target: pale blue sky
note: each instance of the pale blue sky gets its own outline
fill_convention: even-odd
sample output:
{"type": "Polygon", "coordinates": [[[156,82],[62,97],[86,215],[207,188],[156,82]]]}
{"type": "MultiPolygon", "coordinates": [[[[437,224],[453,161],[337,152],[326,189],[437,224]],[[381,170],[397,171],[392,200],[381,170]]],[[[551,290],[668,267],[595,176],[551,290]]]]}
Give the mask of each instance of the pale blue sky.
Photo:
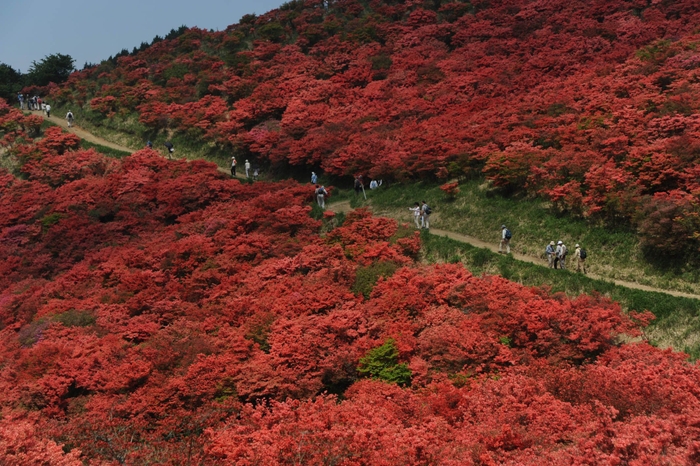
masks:
{"type": "Polygon", "coordinates": [[[82,68],[85,62],[98,63],[125,48],[131,51],[144,41],[150,43],[155,35],[162,36],[182,25],[218,30],[223,30],[229,25],[237,23],[244,14],[254,13],[259,15],[278,7],[287,0],[259,0],[253,1],[223,0],[19,0],[0,0],[0,61],[26,73],[32,61],[38,61],[49,54],[60,53],[72,56],[78,69],[82,68]]]}

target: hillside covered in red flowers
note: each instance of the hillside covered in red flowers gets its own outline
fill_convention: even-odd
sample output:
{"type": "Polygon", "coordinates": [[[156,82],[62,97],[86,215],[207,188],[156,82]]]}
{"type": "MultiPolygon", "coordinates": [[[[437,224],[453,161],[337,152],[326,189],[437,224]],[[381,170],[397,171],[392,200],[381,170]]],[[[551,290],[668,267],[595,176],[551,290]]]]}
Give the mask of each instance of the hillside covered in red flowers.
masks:
{"type": "Polygon", "coordinates": [[[700,369],[680,354],[639,343],[622,345],[648,321],[649,313],[624,315],[618,305],[596,295],[571,299],[490,276],[475,277],[460,265],[423,265],[416,260],[421,241],[415,233],[360,209],[341,220],[328,215],[317,221],[311,215],[309,187],[292,182],[244,184],[221,173],[209,162],[168,161],[146,148],[122,160],[108,159],[92,150],[80,150],[75,136],[50,128],[37,143],[28,137],[37,122],[0,102],[1,146],[19,161],[19,174],[0,172],[0,458],[4,464],[40,465],[187,464],[640,464],[697,464],[700,459],[700,369]]]}
{"type": "Polygon", "coordinates": [[[141,131],[166,131],[213,144],[264,164],[305,166],[336,175],[364,174],[381,179],[442,178],[483,174],[508,191],[542,196],[553,202],[555,208],[598,221],[636,225],[644,244],[670,254],[682,254],[700,247],[699,164],[698,84],[700,3],[690,0],[489,0],[461,1],[435,0],[294,0],[260,17],[248,15],[222,33],[190,28],[174,39],[159,41],[147,48],[74,74],[63,88],[53,88],[52,98],[82,107],[98,125],[105,119],[139,120],[141,131]]]}

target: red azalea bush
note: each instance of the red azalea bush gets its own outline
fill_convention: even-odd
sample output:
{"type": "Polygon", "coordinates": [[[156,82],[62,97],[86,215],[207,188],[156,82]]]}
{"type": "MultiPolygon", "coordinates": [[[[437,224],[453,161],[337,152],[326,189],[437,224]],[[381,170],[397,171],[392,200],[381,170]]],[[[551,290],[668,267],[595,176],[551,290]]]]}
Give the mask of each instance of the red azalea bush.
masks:
{"type": "MultiPolygon", "coordinates": [[[[12,147],[30,155],[20,168],[29,178],[0,174],[0,302],[0,459],[6,464],[175,464],[190,463],[417,464],[654,463],[695,464],[699,459],[700,370],[683,355],[642,343],[618,344],[620,335],[637,336],[650,313],[624,315],[618,305],[598,295],[571,299],[490,276],[475,277],[458,264],[425,265],[416,261],[420,237],[399,229],[395,221],[358,210],[348,214],[343,224],[320,236],[322,222],[311,219],[307,187],[293,182],[241,184],[205,162],[167,161],[146,148],[120,161],[96,153],[27,139],[12,147]],[[408,379],[402,387],[382,378],[398,369],[408,379]]],[[[48,140],[64,137],[50,132],[48,140]]]]}
{"type": "Polygon", "coordinates": [[[454,182],[450,183],[446,183],[440,186],[440,188],[445,194],[448,199],[455,199],[457,195],[460,191],[458,182],[454,182]]]}

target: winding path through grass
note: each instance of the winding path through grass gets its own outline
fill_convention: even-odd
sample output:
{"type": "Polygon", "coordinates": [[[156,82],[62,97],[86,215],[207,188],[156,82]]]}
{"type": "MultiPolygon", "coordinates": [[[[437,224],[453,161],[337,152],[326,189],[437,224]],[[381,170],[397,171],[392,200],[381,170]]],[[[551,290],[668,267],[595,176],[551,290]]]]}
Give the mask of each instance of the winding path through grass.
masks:
{"type": "MultiPolygon", "coordinates": [[[[108,141],[76,126],[68,128],[66,120],[55,115],[49,118],[41,111],[31,111],[32,114],[39,115],[55,124],[89,142],[131,153],[135,152],[135,150],[108,141]]],[[[627,281],[607,279],[590,273],[586,276],[597,280],[610,281],[619,286],[638,290],[663,293],[674,296],[696,299],[700,300],[700,295],[657,288],[627,281]]],[[[498,253],[497,244],[485,242],[474,237],[446,230],[431,228],[430,233],[438,236],[442,236],[480,248],[485,248],[498,253]]],[[[353,211],[349,201],[342,201],[327,205],[329,209],[337,213],[353,211]]],[[[541,259],[531,256],[515,253],[512,256],[517,260],[545,267],[541,259]]],[[[231,173],[226,169],[219,166],[219,171],[225,173],[231,173]]],[[[237,178],[246,178],[243,174],[237,172],[237,178]]]]}
{"type": "MultiPolygon", "coordinates": [[[[700,300],[700,295],[676,291],[657,288],[632,282],[605,278],[597,275],[588,273],[586,276],[592,279],[611,282],[619,286],[638,290],[662,293],[678,297],[682,297],[700,300]]],[[[475,247],[488,249],[493,252],[498,253],[498,245],[494,243],[488,243],[474,237],[454,232],[435,228],[430,228],[430,233],[434,235],[447,237],[460,242],[469,244],[475,247]]],[[[349,201],[342,201],[334,203],[328,204],[328,209],[339,214],[341,212],[346,213],[353,210],[349,201]]],[[[546,266],[542,259],[527,255],[513,253],[512,255],[515,260],[526,262],[544,267],[546,266]]],[[[573,264],[573,258],[569,262],[573,264]]]]}

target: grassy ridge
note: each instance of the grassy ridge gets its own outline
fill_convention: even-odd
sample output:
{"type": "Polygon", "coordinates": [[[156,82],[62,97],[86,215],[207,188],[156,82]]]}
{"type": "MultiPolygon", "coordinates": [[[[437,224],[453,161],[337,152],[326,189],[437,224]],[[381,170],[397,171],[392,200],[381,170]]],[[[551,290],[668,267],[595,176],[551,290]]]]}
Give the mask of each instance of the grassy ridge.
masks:
{"type": "Polygon", "coordinates": [[[696,336],[700,330],[700,300],[672,296],[666,294],[625,288],[608,281],[596,280],[575,272],[553,269],[515,260],[510,256],[501,255],[484,248],[479,248],[444,237],[433,235],[423,231],[424,259],[429,262],[462,262],[474,275],[489,274],[497,274],[526,286],[541,286],[545,283],[554,292],[561,292],[573,297],[583,293],[598,293],[620,303],[624,310],[651,311],[657,318],[646,331],[647,337],[655,344],[662,346],[670,346],[688,353],[695,359],[700,358],[700,340],[696,336]]]}

